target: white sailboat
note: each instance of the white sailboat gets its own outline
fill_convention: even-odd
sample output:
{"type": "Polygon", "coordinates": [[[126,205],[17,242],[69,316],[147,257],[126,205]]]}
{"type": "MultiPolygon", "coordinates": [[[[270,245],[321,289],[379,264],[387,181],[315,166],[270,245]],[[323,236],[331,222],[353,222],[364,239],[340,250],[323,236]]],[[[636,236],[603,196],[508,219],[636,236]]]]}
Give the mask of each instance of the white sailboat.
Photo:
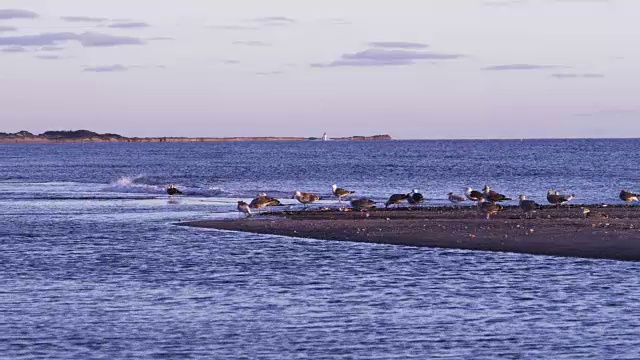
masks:
{"type": "Polygon", "coordinates": [[[328,140],[327,133],[325,132],[322,137],[322,141],[326,141],[328,140]]]}

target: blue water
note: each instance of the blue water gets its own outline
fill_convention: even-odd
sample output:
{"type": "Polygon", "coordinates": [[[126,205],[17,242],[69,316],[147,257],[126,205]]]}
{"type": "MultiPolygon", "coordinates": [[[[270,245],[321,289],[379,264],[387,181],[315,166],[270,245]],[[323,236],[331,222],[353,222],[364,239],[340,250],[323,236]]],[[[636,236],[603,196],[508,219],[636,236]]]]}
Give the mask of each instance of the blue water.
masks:
{"type": "Polygon", "coordinates": [[[321,193],[322,206],[336,204],[329,191],[333,182],[380,201],[393,192],[408,192],[415,187],[428,197],[427,206],[446,204],[446,193],[486,184],[513,197],[523,193],[543,203],[546,188],[556,188],[576,194],[576,203],[618,203],[617,194],[622,187],[640,191],[636,166],[640,161],[640,140],[532,140],[524,141],[440,141],[241,143],[0,145],[0,327],[0,358],[315,358],[554,358],[640,358],[640,292],[639,263],[333,242],[187,228],[172,225],[180,220],[238,217],[233,204],[263,191],[281,198],[288,208],[300,207],[290,198],[294,189],[321,193]],[[184,190],[189,196],[168,199],[163,190],[169,182],[184,190]]]}

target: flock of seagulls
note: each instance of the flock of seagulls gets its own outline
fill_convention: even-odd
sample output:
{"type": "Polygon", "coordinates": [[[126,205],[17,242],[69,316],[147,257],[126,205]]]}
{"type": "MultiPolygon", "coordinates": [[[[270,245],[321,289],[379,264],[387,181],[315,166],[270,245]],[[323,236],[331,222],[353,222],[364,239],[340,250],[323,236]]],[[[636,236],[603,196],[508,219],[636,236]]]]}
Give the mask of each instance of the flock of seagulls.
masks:
{"type": "MultiPolygon", "coordinates": [[[[464,196],[460,196],[452,192],[448,193],[448,200],[455,205],[467,200],[472,201],[479,210],[485,214],[487,219],[504,209],[500,203],[512,199],[493,190],[486,184],[481,191],[475,190],[469,187],[465,189],[464,196]]],[[[278,199],[268,196],[264,193],[260,193],[249,203],[242,201],[237,201],[237,210],[249,216],[253,214],[252,210],[257,210],[258,214],[266,207],[270,213],[271,207],[283,205],[278,199]]],[[[399,207],[404,201],[413,206],[418,206],[425,201],[425,197],[416,189],[407,194],[392,194],[385,203],[385,208],[392,206],[399,207]]],[[[576,196],[572,194],[564,194],[549,188],[547,192],[547,201],[558,208],[572,200],[576,196]]],[[[376,202],[368,198],[351,199],[350,204],[353,210],[364,212],[376,207],[376,202]]],[[[295,191],[293,197],[306,208],[311,204],[321,199],[319,195],[312,193],[295,191]]],[[[534,201],[528,200],[523,193],[519,198],[519,206],[527,217],[541,206],[534,201]]],[[[620,199],[626,202],[627,207],[634,201],[640,201],[640,195],[624,189],[619,194],[620,199]]],[[[344,197],[355,194],[355,191],[344,189],[332,184],[332,194],[337,197],[341,204],[344,197]]],[[[606,214],[595,212],[582,207],[584,217],[595,217],[604,218],[606,214]]],[[[170,196],[183,194],[173,185],[169,185],[166,190],[170,196]]]]}

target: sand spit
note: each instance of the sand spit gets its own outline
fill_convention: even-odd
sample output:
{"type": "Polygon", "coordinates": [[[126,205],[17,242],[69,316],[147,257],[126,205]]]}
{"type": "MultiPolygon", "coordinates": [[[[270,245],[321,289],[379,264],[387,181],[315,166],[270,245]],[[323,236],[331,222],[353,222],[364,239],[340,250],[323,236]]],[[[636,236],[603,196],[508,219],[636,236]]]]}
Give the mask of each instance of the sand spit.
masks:
{"type": "Polygon", "coordinates": [[[584,218],[579,205],[557,209],[553,207],[544,207],[535,212],[531,218],[527,220],[518,207],[508,207],[489,221],[473,207],[433,207],[416,209],[372,210],[368,215],[356,212],[335,210],[284,211],[247,218],[185,222],[178,225],[206,228],[329,240],[380,243],[398,245],[508,252],[591,258],[601,258],[640,261],[640,207],[602,206],[588,206],[594,212],[606,214],[609,218],[584,218]]]}

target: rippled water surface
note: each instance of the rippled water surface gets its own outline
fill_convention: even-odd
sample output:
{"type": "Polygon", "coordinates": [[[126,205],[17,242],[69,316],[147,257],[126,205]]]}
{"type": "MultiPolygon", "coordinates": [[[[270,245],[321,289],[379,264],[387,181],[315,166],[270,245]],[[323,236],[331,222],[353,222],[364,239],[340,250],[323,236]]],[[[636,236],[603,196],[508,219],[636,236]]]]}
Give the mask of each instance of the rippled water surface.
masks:
{"type": "Polygon", "coordinates": [[[552,187],[576,193],[577,201],[587,203],[616,203],[618,188],[638,185],[637,170],[630,165],[640,162],[640,140],[542,140],[538,141],[437,141],[260,143],[0,145],[0,345],[0,357],[7,358],[437,358],[640,358],[640,284],[638,263],[418,248],[300,239],[186,228],[172,225],[180,220],[235,217],[234,203],[263,191],[282,198],[287,206],[298,207],[290,197],[294,189],[319,192],[330,205],[330,186],[333,182],[379,200],[391,193],[417,188],[429,198],[428,205],[444,204],[446,192],[488,184],[514,197],[521,192],[543,202],[545,189],[552,187]],[[170,199],[163,193],[168,182],[184,190],[188,196],[170,199]]]}

